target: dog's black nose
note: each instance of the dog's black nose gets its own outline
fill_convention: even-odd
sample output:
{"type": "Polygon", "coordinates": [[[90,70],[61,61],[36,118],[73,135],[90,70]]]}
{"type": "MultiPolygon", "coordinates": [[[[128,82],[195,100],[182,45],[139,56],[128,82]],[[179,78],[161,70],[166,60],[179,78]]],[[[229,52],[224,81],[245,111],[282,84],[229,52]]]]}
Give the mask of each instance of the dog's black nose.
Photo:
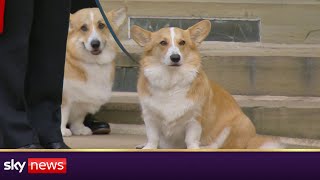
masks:
{"type": "Polygon", "coordinates": [[[98,49],[100,46],[100,41],[98,40],[93,40],[92,42],[91,40],[91,45],[93,49],[98,49]]]}
{"type": "Polygon", "coordinates": [[[178,63],[180,61],[181,57],[179,54],[172,54],[170,57],[171,61],[175,63],[178,63]]]}

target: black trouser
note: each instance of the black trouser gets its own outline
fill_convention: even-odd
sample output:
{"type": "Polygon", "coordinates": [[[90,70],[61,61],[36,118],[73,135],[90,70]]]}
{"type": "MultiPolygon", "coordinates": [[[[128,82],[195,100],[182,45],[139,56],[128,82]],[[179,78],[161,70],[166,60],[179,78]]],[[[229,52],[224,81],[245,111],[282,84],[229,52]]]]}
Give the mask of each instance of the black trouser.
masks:
{"type": "Polygon", "coordinates": [[[6,0],[4,35],[0,35],[0,130],[5,148],[16,148],[35,143],[39,143],[44,144],[63,141],[60,129],[61,114],[60,105],[61,107],[66,44],[69,18],[70,2],[66,0],[6,0]]]}
{"type": "Polygon", "coordinates": [[[95,0],[72,0],[71,3],[72,4],[71,7],[71,13],[73,13],[79,10],[84,8],[88,8],[97,7],[96,2],[95,4],[95,0]]]}

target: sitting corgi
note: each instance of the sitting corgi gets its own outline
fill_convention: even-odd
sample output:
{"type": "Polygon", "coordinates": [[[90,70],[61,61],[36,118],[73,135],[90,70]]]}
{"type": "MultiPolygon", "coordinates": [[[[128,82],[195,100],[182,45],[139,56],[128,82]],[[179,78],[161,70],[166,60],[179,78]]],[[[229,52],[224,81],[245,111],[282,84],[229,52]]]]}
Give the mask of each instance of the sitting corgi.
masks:
{"type": "Polygon", "coordinates": [[[143,148],[148,149],[164,148],[168,149],[175,148],[186,148],[190,149],[205,148],[281,148],[280,144],[264,137],[257,136],[255,128],[251,121],[242,111],[232,96],[220,86],[209,80],[201,66],[201,57],[197,48],[207,36],[211,29],[211,24],[209,20],[204,20],[185,30],[174,28],[164,28],[156,32],[150,32],[137,26],[132,26],[131,33],[134,41],[144,48],[144,54],[140,64],[140,74],[138,82],[138,92],[141,105],[143,118],[146,126],[146,130],[148,141],[143,148]]]}
{"type": "MultiPolygon", "coordinates": [[[[62,118],[61,129],[63,136],[80,135],[88,135],[93,134],[91,130],[83,124],[85,116],[89,113],[95,113],[99,110],[101,106],[108,102],[111,95],[115,72],[115,64],[114,60],[117,53],[117,47],[102,17],[98,8],[90,8],[81,10],[71,15],[70,19],[69,34],[67,44],[65,71],[62,108],[62,118]],[[69,123],[70,129],[66,128],[69,123]]],[[[121,9],[110,11],[107,15],[115,31],[118,32],[120,28],[124,23],[127,17],[126,8],[121,8],[121,9]]]]}

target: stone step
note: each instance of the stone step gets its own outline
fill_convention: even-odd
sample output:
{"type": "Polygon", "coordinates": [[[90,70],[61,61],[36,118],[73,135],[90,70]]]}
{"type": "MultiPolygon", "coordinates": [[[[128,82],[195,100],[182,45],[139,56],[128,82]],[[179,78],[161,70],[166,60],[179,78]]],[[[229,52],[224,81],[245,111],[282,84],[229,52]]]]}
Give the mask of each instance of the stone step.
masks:
{"type": "MultiPolygon", "coordinates": [[[[261,42],[266,43],[286,43],[290,44],[303,43],[309,43],[316,44],[320,42],[320,31],[314,31],[320,29],[320,25],[318,18],[320,15],[320,4],[318,0],[233,0],[151,0],[100,0],[106,11],[116,8],[127,6],[129,17],[160,17],[205,18],[221,18],[244,19],[260,19],[260,32],[261,42]],[[278,16],[282,14],[284,16],[278,16]]],[[[127,31],[128,27],[126,26],[122,37],[127,37],[127,31]]]]}
{"type": "MultiPolygon", "coordinates": [[[[320,58],[320,44],[286,44],[266,43],[254,42],[250,43],[232,42],[223,42],[209,41],[205,41],[200,45],[199,50],[203,57],[245,57],[249,56],[258,57],[301,57],[320,58]]],[[[143,49],[139,46],[132,40],[127,40],[125,39],[121,41],[128,51],[134,55],[139,57],[143,53],[143,49]]],[[[120,64],[124,66],[135,66],[136,64],[131,62],[126,59],[120,59],[120,64]]],[[[121,57],[125,54],[121,54],[120,57],[121,57]]]]}
{"type": "MultiPolygon", "coordinates": [[[[267,135],[288,137],[297,138],[317,139],[320,138],[320,97],[296,97],[274,96],[251,96],[235,95],[234,97],[240,105],[245,113],[247,114],[255,125],[258,133],[267,135]]],[[[141,117],[140,107],[137,95],[137,93],[114,92],[110,102],[106,105],[102,107],[100,112],[96,115],[98,119],[107,121],[108,122],[116,124],[125,124],[140,125],[144,123],[141,117]]]]}
{"type": "MultiPolygon", "coordinates": [[[[261,43],[240,43],[204,42],[199,49],[203,60],[203,66],[209,78],[215,81],[221,85],[226,89],[233,94],[246,95],[262,95],[285,96],[320,96],[320,45],[312,45],[296,44],[292,45],[261,43]]],[[[124,55],[120,55],[117,61],[118,66],[115,87],[115,91],[135,91],[138,71],[137,64],[134,63],[124,55]]],[[[133,54],[136,59],[140,58],[143,49],[139,47],[132,41],[125,41],[125,45],[129,51],[133,54]]]]}

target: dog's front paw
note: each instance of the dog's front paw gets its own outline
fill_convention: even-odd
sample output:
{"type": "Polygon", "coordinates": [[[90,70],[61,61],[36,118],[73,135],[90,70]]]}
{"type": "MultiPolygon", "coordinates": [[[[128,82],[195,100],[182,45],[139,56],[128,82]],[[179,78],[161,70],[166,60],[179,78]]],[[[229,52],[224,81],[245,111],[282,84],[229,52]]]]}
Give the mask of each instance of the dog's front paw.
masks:
{"type": "Polygon", "coordinates": [[[62,136],[67,137],[72,136],[72,131],[71,133],[70,129],[65,128],[61,128],[61,130],[62,136]]]}
{"type": "Polygon", "coordinates": [[[141,149],[156,149],[159,147],[155,144],[148,143],[141,149]]]}
{"type": "Polygon", "coordinates": [[[200,149],[199,145],[197,144],[191,144],[187,146],[187,149],[200,149]]]}
{"type": "Polygon", "coordinates": [[[77,127],[72,127],[70,128],[71,130],[74,135],[92,135],[92,133],[91,129],[85,126],[79,126],[77,127]]]}

